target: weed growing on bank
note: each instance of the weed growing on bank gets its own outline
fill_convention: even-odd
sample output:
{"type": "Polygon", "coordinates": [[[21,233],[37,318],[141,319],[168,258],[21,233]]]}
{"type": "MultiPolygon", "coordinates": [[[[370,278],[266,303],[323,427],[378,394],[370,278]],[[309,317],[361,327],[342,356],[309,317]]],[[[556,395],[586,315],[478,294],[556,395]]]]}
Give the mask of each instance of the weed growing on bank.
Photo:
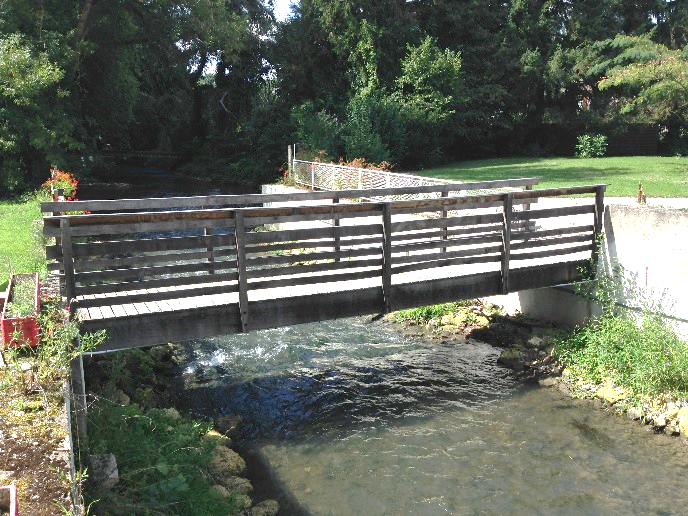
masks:
{"type": "Polygon", "coordinates": [[[117,458],[120,482],[105,495],[94,494],[98,499],[93,508],[98,514],[123,515],[133,514],[146,515],[199,515],[236,514],[240,508],[233,494],[225,499],[210,490],[211,484],[206,472],[215,444],[201,439],[212,428],[212,424],[182,419],[163,409],[153,409],[146,411],[134,404],[122,406],[101,399],[89,412],[93,453],[113,453],[117,458]]]}
{"type": "Polygon", "coordinates": [[[662,315],[661,297],[638,287],[633,278],[629,278],[621,265],[615,264],[608,273],[600,273],[596,282],[582,286],[579,292],[586,299],[595,301],[602,306],[602,315],[585,326],[576,330],[567,338],[557,341],[554,351],[561,363],[569,369],[570,376],[588,383],[599,384],[608,381],[619,387],[627,389],[632,398],[663,394],[670,394],[681,399],[688,399],[688,344],[679,336],[671,322],[662,315]]]}
{"type": "Polygon", "coordinates": [[[475,301],[469,300],[420,307],[401,310],[394,313],[393,317],[398,322],[413,322],[417,324],[427,323],[432,320],[439,320],[446,315],[454,315],[459,312],[464,308],[470,307],[475,301]]]}
{"type": "Polygon", "coordinates": [[[484,305],[478,300],[462,300],[462,301],[433,305],[401,310],[393,313],[392,317],[397,322],[411,322],[417,324],[426,324],[433,321],[440,322],[444,316],[459,316],[465,322],[471,324],[478,322],[478,316],[475,311],[476,308],[480,307],[480,313],[484,316],[492,315],[499,312],[499,308],[495,305],[484,305]]]}

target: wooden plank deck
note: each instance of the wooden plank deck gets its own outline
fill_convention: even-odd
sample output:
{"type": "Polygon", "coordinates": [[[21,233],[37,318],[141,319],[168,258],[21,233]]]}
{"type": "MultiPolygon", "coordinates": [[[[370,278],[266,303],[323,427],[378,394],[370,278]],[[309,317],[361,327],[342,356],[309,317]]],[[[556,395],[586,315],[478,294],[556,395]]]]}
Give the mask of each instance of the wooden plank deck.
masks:
{"type": "MultiPolygon", "coordinates": [[[[601,221],[597,215],[603,202],[604,186],[595,186],[384,202],[347,202],[347,195],[361,197],[360,191],[337,192],[333,204],[294,206],[294,195],[268,196],[270,203],[285,201],[287,206],[171,210],[174,204],[166,198],[163,206],[156,200],[119,203],[115,209],[144,210],[44,217],[44,236],[60,239],[46,248],[51,270],[61,275],[65,297],[83,322],[83,331],[108,330],[109,337],[99,352],[365,314],[568,283],[581,280],[581,270],[590,263],[601,221]],[[538,199],[560,199],[555,206],[529,209],[538,199]],[[587,200],[559,198],[573,194],[591,194],[587,200]],[[259,231],[275,225],[284,229],[259,231]],[[150,211],[154,206],[166,211],[150,211]]],[[[180,198],[181,207],[211,205],[211,199],[180,198]]],[[[55,213],[63,203],[46,203],[43,210],[55,213]]],[[[320,200],[325,192],[315,192],[312,199],[320,200]]],[[[90,209],[108,201],[93,201],[90,209]]],[[[295,194],[300,203],[306,194],[295,194]]]]}

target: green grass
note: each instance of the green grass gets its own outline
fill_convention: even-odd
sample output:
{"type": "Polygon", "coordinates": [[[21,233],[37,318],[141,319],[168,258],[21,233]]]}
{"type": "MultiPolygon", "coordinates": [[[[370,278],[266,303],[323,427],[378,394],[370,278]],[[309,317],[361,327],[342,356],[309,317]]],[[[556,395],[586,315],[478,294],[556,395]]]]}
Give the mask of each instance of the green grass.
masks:
{"type": "Polygon", "coordinates": [[[162,515],[195,515],[204,516],[237,514],[240,508],[234,495],[227,499],[223,499],[209,491],[211,483],[206,471],[215,443],[201,441],[201,437],[211,429],[211,424],[183,419],[175,419],[163,410],[153,409],[145,411],[136,405],[119,406],[102,401],[89,409],[89,424],[92,429],[92,446],[96,453],[114,453],[117,459],[120,481],[111,491],[101,496],[95,504],[96,513],[116,515],[133,514],[145,516],[162,515]]]}
{"type": "Polygon", "coordinates": [[[598,384],[609,378],[616,386],[627,388],[633,397],[670,393],[682,399],[688,399],[688,344],[681,339],[670,325],[658,315],[645,314],[644,321],[637,323],[627,317],[617,316],[606,316],[577,331],[567,339],[557,343],[554,351],[562,363],[570,369],[571,377],[598,384]]]}
{"type": "Polygon", "coordinates": [[[45,256],[41,234],[41,226],[40,197],[35,195],[27,199],[20,201],[0,201],[0,286],[6,282],[11,273],[38,272],[43,276],[47,272],[45,256]]]}
{"type": "Polygon", "coordinates": [[[499,158],[460,162],[445,166],[419,171],[421,175],[446,179],[466,181],[483,181],[509,178],[532,177],[540,177],[540,185],[536,188],[548,188],[581,185],[600,184],[609,184],[605,195],[617,197],[637,197],[638,183],[642,181],[647,198],[660,197],[688,197],[688,157],[639,156],[635,157],[571,158],[499,158]]]}

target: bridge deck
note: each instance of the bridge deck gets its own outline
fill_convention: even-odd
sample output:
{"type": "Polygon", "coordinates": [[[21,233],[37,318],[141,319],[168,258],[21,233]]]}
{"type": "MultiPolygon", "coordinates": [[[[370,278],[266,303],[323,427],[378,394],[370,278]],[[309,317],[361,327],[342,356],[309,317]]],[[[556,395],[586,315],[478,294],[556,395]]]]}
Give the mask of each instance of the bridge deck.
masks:
{"type": "MultiPolygon", "coordinates": [[[[257,201],[258,196],[233,196],[176,200],[185,210],[169,211],[171,200],[92,202],[86,209],[100,212],[88,215],[56,215],[44,217],[44,234],[57,240],[46,248],[52,270],[61,274],[67,299],[84,322],[85,332],[106,328],[110,337],[100,350],[111,350],[351,316],[567,283],[581,279],[581,269],[590,262],[600,230],[604,185],[551,190],[521,191],[472,196],[451,196],[412,200],[377,202],[338,202],[363,197],[362,191],[320,192],[290,196],[265,196],[264,201],[302,205],[238,208],[225,206],[257,201]],[[530,209],[539,199],[557,199],[556,204],[530,209]],[[560,199],[569,194],[596,194],[589,199],[560,199]],[[335,204],[321,204],[330,195],[335,204]]],[[[46,203],[44,211],[64,210],[60,203],[46,203]]]]}

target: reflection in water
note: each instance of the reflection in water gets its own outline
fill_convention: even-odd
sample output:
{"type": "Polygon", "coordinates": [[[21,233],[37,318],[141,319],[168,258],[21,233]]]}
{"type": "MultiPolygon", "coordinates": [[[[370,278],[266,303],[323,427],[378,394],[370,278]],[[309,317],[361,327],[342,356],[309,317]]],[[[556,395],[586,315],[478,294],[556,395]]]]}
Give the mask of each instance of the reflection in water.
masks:
{"type": "Polygon", "coordinates": [[[571,400],[547,390],[522,386],[509,372],[496,364],[498,350],[475,341],[448,348],[401,338],[378,325],[350,319],[205,340],[195,344],[195,357],[188,365],[188,374],[213,368],[221,374],[216,382],[187,390],[185,403],[194,411],[212,417],[231,413],[243,416],[243,450],[269,473],[271,485],[257,485],[257,496],[278,496],[286,514],[380,515],[415,514],[681,514],[688,501],[682,479],[688,462],[675,440],[646,433],[644,428],[593,408],[590,403],[571,400]]]}

